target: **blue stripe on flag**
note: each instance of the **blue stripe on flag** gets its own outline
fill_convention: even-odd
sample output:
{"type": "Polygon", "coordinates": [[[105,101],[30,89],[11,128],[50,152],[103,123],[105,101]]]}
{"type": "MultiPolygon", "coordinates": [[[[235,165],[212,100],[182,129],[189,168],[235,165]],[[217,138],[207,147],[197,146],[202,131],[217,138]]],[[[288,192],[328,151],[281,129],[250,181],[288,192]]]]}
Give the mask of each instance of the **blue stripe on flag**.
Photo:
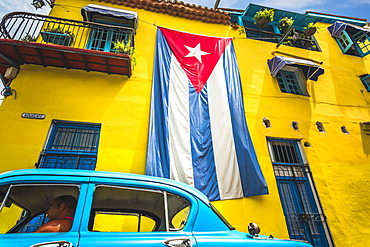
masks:
{"type": "Polygon", "coordinates": [[[194,86],[189,83],[189,91],[190,123],[190,130],[191,146],[193,165],[194,181],[195,187],[204,193],[211,200],[219,200],[220,196],[218,188],[217,177],[212,142],[212,137],[210,123],[207,89],[206,84],[200,92],[199,94],[194,87],[194,86]]]}
{"type": "Polygon", "coordinates": [[[155,57],[155,65],[153,73],[153,88],[152,86],[150,125],[149,127],[148,150],[146,172],[146,174],[159,177],[170,178],[170,163],[168,143],[168,126],[167,122],[168,118],[168,108],[163,106],[168,106],[168,91],[169,87],[168,85],[169,81],[171,57],[170,49],[165,39],[160,30],[157,31],[157,47],[155,57]]]}
{"type": "Polygon", "coordinates": [[[228,92],[229,104],[232,121],[234,139],[240,174],[242,183],[243,193],[245,197],[266,194],[268,194],[268,189],[260,168],[251,138],[247,127],[244,109],[244,105],[243,101],[239,70],[237,64],[233,44],[230,44],[230,52],[225,52],[223,57],[225,66],[224,69],[228,92]]]}

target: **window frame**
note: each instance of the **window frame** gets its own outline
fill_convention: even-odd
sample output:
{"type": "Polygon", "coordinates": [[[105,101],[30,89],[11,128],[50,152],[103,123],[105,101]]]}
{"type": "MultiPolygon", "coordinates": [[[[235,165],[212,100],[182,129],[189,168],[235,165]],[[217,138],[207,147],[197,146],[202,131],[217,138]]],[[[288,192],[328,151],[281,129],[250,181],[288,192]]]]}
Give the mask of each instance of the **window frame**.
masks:
{"type": "MultiPolygon", "coordinates": [[[[37,206],[37,208],[32,208],[32,206],[24,207],[25,205],[21,204],[22,200],[13,201],[14,197],[13,194],[11,203],[23,210],[18,221],[9,229],[8,229],[7,233],[24,233],[33,232],[38,228],[36,225],[40,226],[43,223],[45,223],[45,212],[48,208],[49,204],[55,197],[66,194],[75,196],[77,203],[81,195],[82,184],[78,182],[74,183],[56,183],[44,182],[42,183],[12,183],[0,185],[0,186],[8,186],[7,191],[5,195],[1,204],[0,209],[2,210],[8,199],[12,193],[12,188],[25,188],[31,191],[33,191],[32,187],[38,187],[45,192],[45,191],[50,193],[27,193],[27,196],[37,194],[40,198],[38,201],[44,202],[37,206]],[[45,201],[40,200],[44,198],[49,198],[45,201]],[[64,192],[68,186],[68,192],[64,192]],[[32,229],[36,227],[36,229],[32,229]]],[[[77,213],[77,207],[76,209],[75,216],[77,213]]]]}
{"type": "Polygon", "coordinates": [[[347,52],[351,47],[354,43],[347,32],[345,31],[343,31],[337,39],[338,44],[340,47],[343,53],[347,53],[347,52]]]}
{"type": "Polygon", "coordinates": [[[278,83],[280,90],[282,93],[286,93],[305,96],[309,96],[307,89],[307,80],[304,78],[303,73],[299,67],[286,65],[283,68],[278,71],[275,77],[278,83]],[[292,82],[293,80],[294,84],[293,86],[297,87],[298,91],[289,89],[289,84],[292,84],[286,76],[290,76],[290,78],[292,82]]]}
{"type": "Polygon", "coordinates": [[[370,54],[370,35],[369,33],[365,31],[361,31],[361,30],[352,34],[345,30],[341,32],[339,37],[334,37],[340,48],[344,54],[357,56],[362,57],[364,57],[370,54]],[[353,47],[353,49],[350,48],[353,47]],[[361,40],[364,39],[363,41],[361,40]],[[366,50],[368,51],[363,51],[366,50]]]}
{"type": "Polygon", "coordinates": [[[369,91],[370,93],[370,75],[368,74],[362,77],[360,77],[360,79],[362,82],[364,86],[368,93],[369,91]]]}
{"type": "Polygon", "coordinates": [[[368,33],[368,32],[363,31],[359,31],[353,35],[353,38],[356,42],[357,48],[362,56],[363,57],[369,54],[370,54],[370,36],[368,33]],[[362,41],[360,41],[364,38],[366,40],[362,41]],[[368,51],[364,52],[364,50],[365,49],[368,51]],[[366,41],[368,42],[365,42],[366,41]]]}
{"type": "MultiPolygon", "coordinates": [[[[128,38],[130,37],[129,31],[122,33],[117,33],[113,26],[125,28],[133,28],[125,22],[119,22],[119,19],[116,20],[112,18],[107,19],[107,18],[104,19],[96,18],[92,21],[99,24],[111,25],[111,28],[104,28],[100,29],[94,28],[91,32],[88,38],[88,43],[87,41],[86,49],[101,51],[108,52],[116,52],[113,48],[113,42],[120,41],[125,41],[125,45],[132,41],[128,38]],[[123,39],[119,40],[120,39],[114,40],[117,36],[122,37],[123,35],[123,39]],[[98,46],[94,46],[96,40],[99,44],[98,46]],[[101,38],[105,36],[105,39],[101,38]]],[[[131,46],[135,46],[132,43],[131,46]]]]}
{"type": "Polygon", "coordinates": [[[68,168],[81,169],[94,170],[96,166],[98,149],[99,145],[101,130],[101,123],[90,123],[59,120],[53,119],[44,147],[40,155],[37,165],[38,168],[68,168]]]}
{"type": "MultiPolygon", "coordinates": [[[[113,211],[120,212],[118,208],[110,207],[113,205],[105,205],[105,207],[99,207],[99,202],[94,207],[95,197],[99,187],[107,189],[117,189],[130,190],[130,193],[136,191],[139,193],[143,192],[154,193],[158,193],[158,196],[162,195],[163,203],[163,212],[164,214],[162,219],[154,212],[146,211],[135,206],[135,208],[130,208],[128,203],[123,209],[128,213],[142,213],[146,216],[153,219],[156,223],[155,228],[150,232],[177,232],[182,230],[186,227],[187,223],[191,217],[191,211],[193,211],[193,203],[191,199],[186,196],[160,189],[155,188],[130,186],[123,185],[103,184],[98,183],[93,185],[94,196],[91,199],[90,213],[87,228],[88,232],[93,232],[94,220],[94,212],[104,210],[109,210],[113,211]],[[172,215],[170,215],[171,208],[169,204],[169,200],[172,196],[176,196],[182,199],[188,205],[172,215]],[[187,213],[186,218],[184,224],[180,224],[181,227],[177,228],[171,226],[172,221],[179,212],[180,212],[187,207],[190,207],[187,213]],[[163,219],[166,222],[162,222],[163,219]]],[[[124,231],[120,232],[115,233],[149,233],[147,232],[127,232],[124,231]]]]}

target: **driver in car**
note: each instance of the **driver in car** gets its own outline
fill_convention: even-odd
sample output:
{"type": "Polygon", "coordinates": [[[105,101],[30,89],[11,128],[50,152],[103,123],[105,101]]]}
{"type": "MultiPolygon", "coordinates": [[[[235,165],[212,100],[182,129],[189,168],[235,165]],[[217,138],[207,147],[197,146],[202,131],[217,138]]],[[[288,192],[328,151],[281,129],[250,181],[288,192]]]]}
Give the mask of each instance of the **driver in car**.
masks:
{"type": "Polygon", "coordinates": [[[50,205],[49,209],[46,212],[47,217],[48,217],[50,221],[40,226],[35,232],[67,232],[71,229],[74,217],[75,210],[77,202],[73,196],[69,195],[64,195],[55,198],[50,205]]]}

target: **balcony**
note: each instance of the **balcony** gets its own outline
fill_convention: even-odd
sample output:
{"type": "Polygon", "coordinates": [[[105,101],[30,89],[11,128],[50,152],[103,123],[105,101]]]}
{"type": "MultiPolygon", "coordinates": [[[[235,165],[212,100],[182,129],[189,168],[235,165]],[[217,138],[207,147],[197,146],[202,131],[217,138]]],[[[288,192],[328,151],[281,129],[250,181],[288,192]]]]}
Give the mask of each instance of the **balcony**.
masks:
{"type": "Polygon", "coordinates": [[[321,51],[317,42],[313,35],[309,38],[303,38],[293,39],[293,36],[288,36],[283,40],[282,40],[284,36],[283,34],[277,34],[272,32],[260,30],[249,28],[245,28],[247,38],[252,39],[258,40],[275,43],[298,48],[310,50],[315,51],[321,51]]]}
{"type": "Polygon", "coordinates": [[[120,26],[108,25],[93,22],[79,21],[67,19],[21,12],[15,12],[4,16],[0,24],[0,73],[4,75],[6,68],[12,66],[18,68],[23,64],[35,64],[45,66],[51,66],[72,69],[78,69],[88,71],[96,71],[111,74],[115,74],[131,76],[131,55],[129,51],[133,50],[135,29],[120,26]],[[124,51],[119,52],[114,46],[113,42],[120,41],[125,47],[124,51]]]}

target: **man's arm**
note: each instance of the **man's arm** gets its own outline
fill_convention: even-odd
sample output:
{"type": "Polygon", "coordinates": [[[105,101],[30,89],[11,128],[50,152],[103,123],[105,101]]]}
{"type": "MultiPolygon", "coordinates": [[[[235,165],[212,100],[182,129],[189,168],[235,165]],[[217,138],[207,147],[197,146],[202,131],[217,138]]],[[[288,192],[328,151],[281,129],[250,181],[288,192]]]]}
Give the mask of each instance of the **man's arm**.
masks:
{"type": "Polygon", "coordinates": [[[58,220],[55,220],[48,222],[39,227],[35,232],[37,233],[42,232],[59,232],[61,227],[61,222],[58,220]]]}

